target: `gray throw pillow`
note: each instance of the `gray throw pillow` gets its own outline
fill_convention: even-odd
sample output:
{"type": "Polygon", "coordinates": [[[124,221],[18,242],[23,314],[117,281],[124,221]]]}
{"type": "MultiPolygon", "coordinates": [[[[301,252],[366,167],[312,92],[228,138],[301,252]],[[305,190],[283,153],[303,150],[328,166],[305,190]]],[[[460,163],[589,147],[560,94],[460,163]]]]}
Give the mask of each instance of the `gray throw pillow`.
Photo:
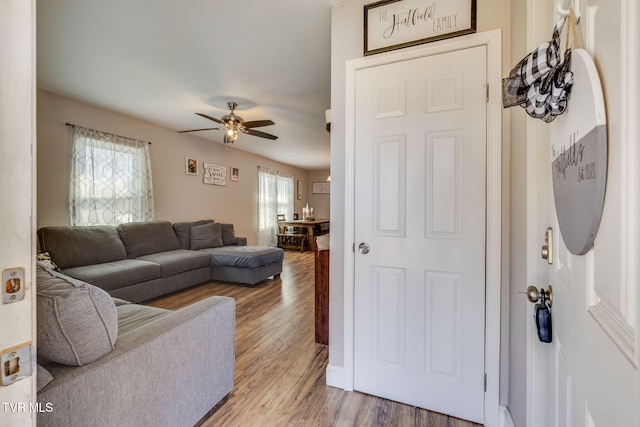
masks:
{"type": "Polygon", "coordinates": [[[191,228],[194,226],[200,225],[208,223],[214,223],[214,220],[199,220],[201,221],[189,222],[184,222],[174,223],[173,226],[175,233],[177,236],[180,243],[182,249],[191,249],[190,245],[191,233],[191,228]]]}
{"type": "Polygon", "coordinates": [[[112,298],[103,290],[87,283],[77,280],[41,266],[37,266],[37,323],[38,357],[66,365],[78,366],[92,362],[106,355],[114,348],[118,332],[117,312],[112,298]]]}
{"type": "Polygon", "coordinates": [[[222,237],[224,246],[232,245],[236,245],[237,243],[237,239],[234,231],[234,227],[233,224],[221,224],[222,230],[222,237]]]}
{"type": "Polygon", "coordinates": [[[194,250],[219,247],[223,246],[223,242],[221,224],[217,223],[209,223],[191,227],[191,249],[194,250]]]}

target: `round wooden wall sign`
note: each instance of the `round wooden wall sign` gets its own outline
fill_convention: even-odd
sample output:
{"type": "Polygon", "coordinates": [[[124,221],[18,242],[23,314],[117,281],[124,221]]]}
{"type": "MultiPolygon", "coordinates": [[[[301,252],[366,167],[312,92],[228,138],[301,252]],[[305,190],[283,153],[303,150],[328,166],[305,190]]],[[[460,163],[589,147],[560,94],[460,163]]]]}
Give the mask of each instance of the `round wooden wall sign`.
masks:
{"type": "Polygon", "coordinates": [[[600,224],[604,203],[607,169],[607,139],[605,105],[600,80],[594,63],[588,52],[583,49],[572,50],[571,70],[574,74],[574,81],[566,111],[552,122],[551,138],[552,142],[552,169],[554,200],[561,234],[568,250],[575,255],[583,255],[592,248],[600,224]]]}

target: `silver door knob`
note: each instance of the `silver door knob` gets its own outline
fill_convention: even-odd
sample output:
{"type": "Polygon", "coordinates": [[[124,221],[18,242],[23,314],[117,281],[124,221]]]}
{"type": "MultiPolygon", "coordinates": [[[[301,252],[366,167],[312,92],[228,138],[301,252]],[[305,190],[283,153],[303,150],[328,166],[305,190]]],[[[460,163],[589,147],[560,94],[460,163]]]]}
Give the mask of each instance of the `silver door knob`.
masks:
{"type": "Polygon", "coordinates": [[[359,244],[358,249],[361,254],[368,254],[370,251],[370,247],[367,243],[363,242],[359,244]]]}
{"type": "Polygon", "coordinates": [[[518,293],[526,295],[529,301],[533,303],[537,303],[540,299],[543,293],[546,301],[548,301],[550,307],[552,306],[553,294],[551,285],[549,285],[547,291],[543,288],[539,289],[531,284],[527,289],[527,292],[520,292],[518,293]]]}

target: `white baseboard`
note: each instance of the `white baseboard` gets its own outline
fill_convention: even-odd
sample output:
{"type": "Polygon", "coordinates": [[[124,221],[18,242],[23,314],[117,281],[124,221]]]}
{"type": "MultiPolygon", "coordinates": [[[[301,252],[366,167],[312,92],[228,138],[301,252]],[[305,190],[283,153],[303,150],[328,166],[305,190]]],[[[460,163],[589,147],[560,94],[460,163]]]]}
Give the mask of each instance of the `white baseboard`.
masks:
{"type": "Polygon", "coordinates": [[[500,406],[499,410],[500,414],[500,418],[499,423],[500,427],[515,427],[515,424],[513,420],[509,410],[507,406],[501,405],[500,406]]]}
{"type": "Polygon", "coordinates": [[[345,371],[343,367],[332,365],[329,364],[326,369],[326,385],[346,390],[350,389],[346,386],[347,384],[345,371]]]}

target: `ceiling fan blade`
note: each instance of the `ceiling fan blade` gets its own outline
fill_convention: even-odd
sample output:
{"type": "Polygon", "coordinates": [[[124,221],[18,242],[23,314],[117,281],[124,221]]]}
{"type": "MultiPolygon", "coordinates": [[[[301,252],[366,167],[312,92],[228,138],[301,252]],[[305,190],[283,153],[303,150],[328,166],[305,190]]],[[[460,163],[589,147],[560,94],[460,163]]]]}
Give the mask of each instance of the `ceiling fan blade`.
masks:
{"type": "Polygon", "coordinates": [[[203,129],[198,129],[188,130],[178,131],[178,133],[196,132],[197,131],[215,130],[221,130],[221,128],[201,128],[203,129]]]}
{"type": "Polygon", "coordinates": [[[220,124],[224,124],[223,123],[222,121],[218,119],[202,113],[195,113],[200,116],[208,119],[220,124]]]}
{"type": "Polygon", "coordinates": [[[269,120],[257,120],[255,121],[246,121],[242,124],[247,128],[250,128],[268,126],[276,124],[273,121],[269,120]]]}
{"type": "Polygon", "coordinates": [[[271,139],[272,140],[276,140],[278,137],[267,133],[251,129],[249,129],[244,133],[255,136],[263,138],[271,139]]]}

